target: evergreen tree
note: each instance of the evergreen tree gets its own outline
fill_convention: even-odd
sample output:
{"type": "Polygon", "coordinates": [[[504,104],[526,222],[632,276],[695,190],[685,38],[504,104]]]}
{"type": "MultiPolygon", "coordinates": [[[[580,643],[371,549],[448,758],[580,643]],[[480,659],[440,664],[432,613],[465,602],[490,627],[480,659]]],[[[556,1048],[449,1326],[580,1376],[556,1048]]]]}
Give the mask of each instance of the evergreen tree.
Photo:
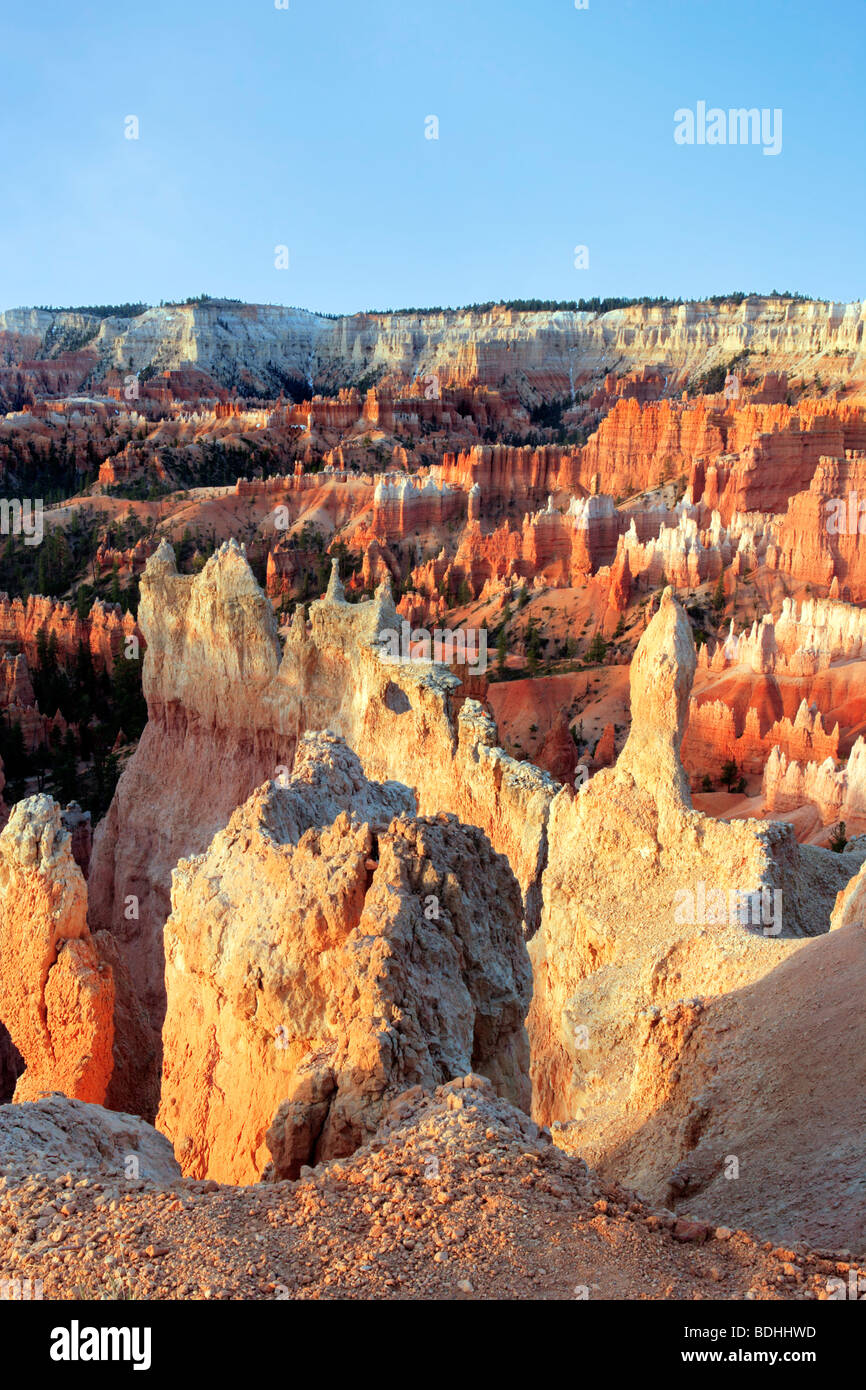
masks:
{"type": "Polygon", "coordinates": [[[844,851],[848,843],[846,825],[845,821],[840,821],[834,828],[833,833],[829,841],[829,848],[835,852],[840,853],[844,851]]]}
{"type": "Polygon", "coordinates": [[[92,602],[92,592],[87,585],[81,583],[76,590],[76,612],[79,619],[83,621],[87,619],[92,602]]]}
{"type": "Polygon", "coordinates": [[[112,730],[114,736],[121,728],[129,739],[137,739],[143,730],[147,719],[147,709],[142,690],[140,660],[127,659],[121,650],[115,660],[112,675],[112,730]]]}
{"type": "Polygon", "coordinates": [[[541,644],[541,637],[533,619],[531,619],[527,629],[526,641],[527,667],[531,676],[535,676],[538,670],[541,644]]]}

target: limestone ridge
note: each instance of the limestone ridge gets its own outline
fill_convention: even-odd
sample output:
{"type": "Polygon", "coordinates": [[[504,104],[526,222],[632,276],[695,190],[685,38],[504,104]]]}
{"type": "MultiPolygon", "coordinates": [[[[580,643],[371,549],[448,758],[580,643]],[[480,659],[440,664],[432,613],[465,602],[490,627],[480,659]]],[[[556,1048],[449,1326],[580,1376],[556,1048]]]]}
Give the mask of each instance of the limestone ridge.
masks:
{"type": "Polygon", "coordinates": [[[295,308],[222,302],[154,307],[132,318],[108,318],[28,308],[0,311],[0,331],[32,338],[32,356],[40,357],[59,330],[90,333],[89,348],[102,371],[112,367],[137,372],[151,365],[162,371],[194,366],[230,388],[243,377],[263,391],[280,391],[287,375],[305,380],[311,391],[343,386],[372,372],[403,372],[411,379],[433,372],[456,384],[528,380],[537,387],[606,372],[614,360],[626,371],[656,364],[691,376],[743,350],[766,356],[767,370],[801,372],[823,354],[842,351],[860,365],[863,353],[864,305],[789,300],[767,296],[752,296],[741,302],[692,302],[680,305],[630,306],[600,314],[581,310],[517,311],[504,306],[475,310],[356,314],[333,319],[295,308]]]}
{"type": "Polygon", "coordinates": [[[494,853],[482,832],[446,815],[418,819],[408,788],[366,780],[358,757],[331,732],[303,736],[289,784],[261,786],[237,812],[204,854],[181,862],[173,874],[172,911],[165,928],[167,1003],[159,1128],[170,1136],[185,1173],[228,1181],[256,1181],[266,1168],[276,1177],[297,1177],[302,1165],[350,1153],[374,1134],[387,1101],[414,1084],[431,1088],[473,1069],[489,1077],[501,1095],[528,1109],[528,1046],[523,1022],[532,987],[522,935],[520,891],[505,858],[494,853]]]}

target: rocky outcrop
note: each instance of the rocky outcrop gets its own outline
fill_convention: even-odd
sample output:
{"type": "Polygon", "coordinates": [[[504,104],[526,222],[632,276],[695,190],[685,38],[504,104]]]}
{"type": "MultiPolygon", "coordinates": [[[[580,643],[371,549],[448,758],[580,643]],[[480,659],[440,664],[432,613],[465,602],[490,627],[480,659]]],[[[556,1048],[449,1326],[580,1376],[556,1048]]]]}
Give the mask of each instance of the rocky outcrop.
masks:
{"type": "Polygon", "coordinates": [[[70,850],[85,879],[88,878],[92,841],[91,812],[83,811],[77,802],[72,801],[61,812],[62,826],[70,833],[70,850]]]}
{"type": "Polygon", "coordinates": [[[509,506],[518,505],[524,509],[561,490],[571,493],[580,490],[580,449],[552,445],[538,448],[494,444],[474,446],[470,449],[454,453],[446,452],[440,467],[431,470],[431,474],[447,486],[459,488],[468,493],[477,486],[490,516],[509,506]]]}
{"type": "Polygon", "coordinates": [[[857,604],[866,601],[866,544],[861,540],[866,528],[866,450],[840,450],[834,455],[822,456],[809,480],[804,481],[803,489],[791,497],[777,527],[778,537],[775,565],[798,580],[820,586],[829,586],[835,580],[857,604]]]}
{"type": "Polygon", "coordinates": [[[866,865],[838,894],[831,918],[830,927],[832,931],[851,926],[862,928],[866,927],[866,865]]]}
{"type": "Polygon", "coordinates": [[[60,1091],[73,1098],[102,1103],[112,1070],[114,988],[111,970],[101,962],[86,922],[86,884],[71,852],[71,836],[62,826],[60,809],[48,796],[36,795],[16,804],[0,837],[0,1016],[27,1068],[16,1083],[15,1100],[31,1100],[48,1091],[60,1091]]]}
{"type": "MultiPolygon", "coordinates": [[[[769,978],[803,946],[803,938],[827,931],[836,894],[859,868],[863,850],[843,855],[796,845],[791,826],[747,821],[720,822],[694,812],[679,754],[696,660],[688,621],[668,590],[636,650],[631,673],[632,728],[615,768],[599,772],[574,795],[564,787],[551,808],[541,928],[530,944],[535,990],[529,1017],[535,1118],[561,1127],[561,1141],[594,1163],[615,1165],[621,1180],[639,1182],[650,1168],[666,1191],[642,1136],[658,1134],[657,1118],[686,1094],[694,1098],[689,1123],[676,1130],[665,1150],[666,1182],[700,1133],[699,1088],[687,1068],[694,1049],[713,1041],[703,1033],[706,1002],[753,988],[770,990],[769,978]]],[[[801,1159],[809,1147],[804,1107],[791,1119],[799,1126],[801,1159]]],[[[813,1177],[827,1191],[834,1178],[821,1168],[827,1154],[816,1156],[813,1177]]],[[[781,1046],[771,1064],[781,1068],[784,1054],[781,1046]]],[[[737,1087],[734,1071],[726,1084],[732,1093],[737,1087]]],[[[808,943],[817,958],[822,942],[808,943]]],[[[847,1158],[834,1171],[844,1175],[847,1158]]]]}
{"type": "Polygon", "coordinates": [[[5,710],[12,706],[32,706],[36,702],[26,658],[22,652],[12,655],[5,652],[0,660],[0,708],[5,710]]]}
{"type": "Polygon", "coordinates": [[[866,1236],[862,1190],[862,1137],[866,1123],[866,1073],[861,1002],[866,986],[866,935],[861,922],[809,941],[790,942],[778,962],[765,973],[720,992],[703,988],[701,997],[649,1006],[642,1019],[630,1100],[631,1135],[622,1125],[620,1139],[600,1166],[607,1177],[614,1172],[674,1210],[680,1219],[712,1220],[784,1243],[806,1240],[820,1248],[863,1250],[866,1236]]]}
{"type": "Polygon", "coordinates": [[[577,586],[602,565],[613,560],[619,535],[625,523],[608,496],[572,497],[565,509],[556,507],[551,494],[544,509],[526,513],[519,528],[507,520],[485,534],[479,520],[469,519],[452,560],[447,557],[444,548],[439,556],[415,567],[410,576],[414,589],[432,600],[444,592],[456,603],[464,584],[472,597],[504,590],[515,582],[528,579],[552,587],[577,586]]]}
{"type": "Polygon", "coordinates": [[[157,1033],[161,1025],[164,996],[161,930],[169,911],[168,891],[171,871],[181,857],[204,849],[254,787],[292,761],[297,734],[297,719],[281,732],[278,715],[261,697],[277,676],[279,647],[273,612],[236,544],[222,547],[195,580],[177,574],[172,550],[164,543],[148,563],[141,584],[140,619],[148,644],[142,676],[150,718],[134,755],[125,768],[109,811],[95,832],[89,889],[92,925],[113,933],[157,1033]]]}
{"type": "Polygon", "coordinates": [[[377,482],[374,492],[370,531],[381,541],[398,541],[415,531],[443,525],[449,521],[465,515],[467,505],[465,495],[449,487],[447,483],[438,483],[431,477],[416,480],[405,475],[386,474],[377,482]]]}
{"type": "Polygon", "coordinates": [[[349,605],[335,572],[327,596],[311,605],[309,631],[298,613],[281,653],[274,615],[236,542],[221,547],[197,577],[179,575],[167,543],[150,558],[141,582],[139,618],[148,644],[143,675],[150,720],[121,777],[112,805],[95,833],[89,884],[92,924],[113,934],[158,1038],[164,1013],[162,929],[169,912],[170,873],[180,859],[203,851],[255,787],[292,766],[299,737],[308,729],[333,729],[359,754],[366,774],[379,781],[395,778],[412,788],[421,814],[448,811],[486,832],[496,850],[507,855],[524,893],[524,910],[530,930],[538,923],[540,879],[546,856],[546,818],[557,784],[533,765],[515,761],[497,747],[495,724],[475,700],[460,700],[460,682],[442,664],[397,660],[382,633],[400,634],[400,624],[387,585],[371,601],[349,605]]]}
{"type": "Polygon", "coordinates": [[[667,400],[642,407],[635,397],[617,402],[582,451],[578,479],[581,485],[619,498],[643,491],[687,473],[693,457],[718,456],[725,448],[725,430],[724,411],[710,408],[702,400],[689,407],[667,400]]]}
{"type": "Polygon", "coordinates": [[[574,785],[575,769],[578,763],[578,752],[572,736],[568,719],[564,711],[560,711],[559,717],[546,735],[536,759],[539,766],[548,772],[561,784],[574,785]]]}
{"type": "Polygon", "coordinates": [[[830,756],[822,763],[811,761],[802,763],[788,757],[783,750],[773,748],[764,767],[762,782],[762,791],[767,809],[774,812],[785,813],[809,803],[817,809],[823,823],[828,825],[844,821],[849,830],[860,832],[866,828],[866,743],[861,736],[853,746],[847,762],[838,768],[830,756]]]}
{"type": "Polygon", "coordinates": [[[614,724],[607,724],[600,737],[594,751],[593,760],[597,767],[609,767],[615,762],[616,756],[615,742],[616,732],[614,724]]]}
{"type": "Polygon", "coordinates": [[[687,736],[683,744],[683,763],[692,776],[708,773],[717,777],[725,761],[733,759],[741,773],[761,776],[772,750],[801,761],[823,763],[829,758],[834,764],[839,754],[839,724],[829,731],[825,728],[820,711],[803,700],[793,721],[785,715],[762,731],[759,710],[753,705],[749,706],[742,727],[738,730],[735,709],[721,700],[699,702],[691,699],[687,736]]]}
{"type": "MultiPolygon", "coordinates": [[[[793,785],[801,775],[787,770],[794,763],[814,763],[823,769],[819,781],[827,781],[826,768],[834,780],[837,760],[849,754],[866,721],[866,698],[863,693],[865,629],[861,609],[836,599],[805,599],[800,605],[785,597],[776,622],[769,614],[737,634],[732,620],[729,634],[712,649],[701,647],[682,759],[693,780],[707,774],[715,780],[724,761],[732,757],[747,776],[762,775],[775,748],[779,753],[768,773],[774,798],[782,791],[779,757],[784,756],[789,785],[785,788],[786,809],[813,799],[817,783],[807,797],[802,786],[797,794],[793,785]]],[[[827,787],[826,804],[842,804],[839,789],[832,795],[827,787]]],[[[772,810],[781,808],[781,800],[773,799],[772,810]]],[[[814,782],[815,768],[808,776],[814,782]]]]}
{"type": "Polygon", "coordinates": [[[523,1022],[530,991],[529,966],[522,937],[520,891],[505,860],[494,854],[482,833],[447,816],[416,819],[412,794],[398,783],[368,783],[356,755],[330,733],[304,737],[288,784],[268,783],[237,811],[203,856],[180,862],[173,876],[172,911],[165,928],[167,1010],[163,1032],[163,1080],[158,1126],[171,1137],[185,1173],[228,1181],[256,1181],[270,1159],[274,1176],[296,1178],[303,1164],[350,1153],[374,1133],[387,1098],[412,1085],[435,1086],[471,1070],[487,1075],[504,1097],[528,1107],[528,1050],[523,1022]]]}
{"type": "Polygon", "coordinates": [[[38,1172],[49,1177],[70,1174],[120,1183],[141,1181],[168,1185],[181,1175],[168,1139],[136,1116],[104,1109],[98,1105],[55,1094],[32,1102],[0,1107],[0,1168],[9,1180],[38,1172]]]}

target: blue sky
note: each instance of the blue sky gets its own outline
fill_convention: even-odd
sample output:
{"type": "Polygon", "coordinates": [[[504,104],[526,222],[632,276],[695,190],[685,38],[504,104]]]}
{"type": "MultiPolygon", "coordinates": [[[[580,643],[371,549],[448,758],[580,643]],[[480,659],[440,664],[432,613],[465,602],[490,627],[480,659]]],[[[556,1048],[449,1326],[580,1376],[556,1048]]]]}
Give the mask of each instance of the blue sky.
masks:
{"type": "Polygon", "coordinates": [[[512,298],[658,294],[691,297],[737,289],[794,289],[838,300],[864,297],[866,220],[863,83],[865,0],[590,0],[586,11],[569,0],[365,0],[290,0],[286,11],[267,0],[156,0],[143,5],[43,2],[8,7],[2,23],[0,306],[164,300],[203,292],[339,312],[512,298]],[[754,146],[677,146],[673,112],[702,100],[710,106],[783,109],[783,152],[771,158],[754,146]],[[127,115],[140,119],[139,140],[123,138],[127,115]],[[275,246],[289,247],[289,269],[275,269],[275,246]],[[589,248],[589,269],[574,268],[576,245],[589,248]],[[425,117],[439,119],[439,140],[425,140],[425,117]]]}

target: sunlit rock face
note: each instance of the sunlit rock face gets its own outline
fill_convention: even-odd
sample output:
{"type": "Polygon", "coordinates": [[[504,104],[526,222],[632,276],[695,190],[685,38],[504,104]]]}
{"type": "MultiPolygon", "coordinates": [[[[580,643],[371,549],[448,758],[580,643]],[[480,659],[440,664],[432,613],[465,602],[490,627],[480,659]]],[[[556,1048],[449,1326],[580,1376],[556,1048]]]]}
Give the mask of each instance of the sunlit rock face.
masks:
{"type": "Polygon", "coordinates": [[[36,795],[16,804],[0,837],[0,1019],[26,1067],[15,1084],[15,1101],[32,1100],[53,1090],[84,1101],[103,1103],[112,1070],[114,987],[111,968],[103,962],[88,929],[86,883],[72,855],[71,836],[63,825],[59,806],[47,795],[36,795]]]}

